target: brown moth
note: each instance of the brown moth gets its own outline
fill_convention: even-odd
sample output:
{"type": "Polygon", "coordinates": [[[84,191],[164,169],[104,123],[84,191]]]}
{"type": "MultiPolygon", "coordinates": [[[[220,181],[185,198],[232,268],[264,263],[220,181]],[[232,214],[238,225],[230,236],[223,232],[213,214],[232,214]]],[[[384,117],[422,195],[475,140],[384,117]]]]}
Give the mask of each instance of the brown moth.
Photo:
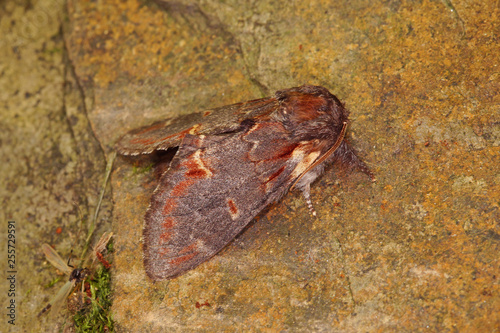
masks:
{"type": "Polygon", "coordinates": [[[171,279],[184,273],[212,257],[240,233],[243,228],[268,205],[279,200],[294,186],[300,189],[311,211],[315,215],[310,199],[310,186],[323,171],[326,163],[334,163],[345,169],[357,168],[374,179],[369,169],[357,156],[353,148],[343,139],[348,122],[348,112],[337,98],[323,87],[307,85],[278,91],[271,97],[236,104],[166,120],[132,131],[121,138],[116,147],[119,153],[126,155],[148,154],[154,151],[179,147],[168,170],[162,174],[146,214],[143,234],[144,264],[147,275],[153,280],[171,279]]]}

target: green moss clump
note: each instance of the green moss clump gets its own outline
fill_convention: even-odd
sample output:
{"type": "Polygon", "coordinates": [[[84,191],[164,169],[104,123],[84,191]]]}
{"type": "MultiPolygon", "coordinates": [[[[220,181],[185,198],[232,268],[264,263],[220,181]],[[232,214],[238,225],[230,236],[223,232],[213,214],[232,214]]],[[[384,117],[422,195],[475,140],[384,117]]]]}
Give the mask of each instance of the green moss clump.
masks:
{"type": "MultiPolygon", "coordinates": [[[[99,266],[93,275],[85,281],[89,284],[85,287],[90,291],[90,304],[86,307],[75,314],[73,318],[76,332],[114,332],[114,323],[112,319],[111,312],[112,299],[111,290],[111,274],[109,269],[107,269],[101,265],[99,266]]],[[[111,243],[108,247],[108,254],[111,250],[111,243]]]]}

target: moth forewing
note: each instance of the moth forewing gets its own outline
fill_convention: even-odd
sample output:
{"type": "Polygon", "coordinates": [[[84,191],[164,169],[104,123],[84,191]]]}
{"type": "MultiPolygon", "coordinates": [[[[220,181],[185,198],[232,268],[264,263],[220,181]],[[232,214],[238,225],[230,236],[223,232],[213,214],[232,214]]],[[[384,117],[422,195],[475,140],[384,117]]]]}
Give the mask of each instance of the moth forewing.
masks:
{"type": "Polygon", "coordinates": [[[94,254],[97,253],[101,253],[105,251],[106,247],[110,240],[113,236],[113,233],[111,232],[105,232],[101,237],[94,248],[94,254]]]}
{"type": "MultiPolygon", "coordinates": [[[[49,307],[44,308],[44,309],[50,310],[50,316],[55,316],[59,311],[63,303],[67,298],[71,291],[74,289],[76,282],[75,280],[71,281],[67,281],[59,290],[49,303],[49,307]]],[[[40,316],[44,312],[42,309],[42,312],[38,315],[40,316]]]]}
{"type": "MultiPolygon", "coordinates": [[[[93,252],[92,267],[95,263],[97,259],[98,260],[106,266],[101,260],[102,256],[102,253],[105,252],[106,248],[107,245],[113,236],[113,232],[105,232],[101,237],[94,247],[93,252]]],[[[110,267],[105,267],[108,268],[110,267]]]]}
{"type": "Polygon", "coordinates": [[[73,270],[73,268],[68,266],[67,262],[63,260],[60,256],[51,246],[47,244],[43,244],[42,246],[42,250],[46,258],[54,267],[68,275],[70,275],[73,270]]]}

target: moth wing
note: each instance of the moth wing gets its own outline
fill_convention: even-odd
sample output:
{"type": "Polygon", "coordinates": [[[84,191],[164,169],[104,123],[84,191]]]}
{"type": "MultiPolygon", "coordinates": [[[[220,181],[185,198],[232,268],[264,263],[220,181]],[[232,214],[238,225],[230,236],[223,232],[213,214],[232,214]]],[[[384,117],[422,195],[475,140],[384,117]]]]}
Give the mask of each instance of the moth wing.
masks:
{"type": "Polygon", "coordinates": [[[136,129],[126,134],[120,139],[116,145],[117,151],[123,155],[131,155],[148,154],[156,150],[166,150],[169,148],[179,146],[183,138],[188,134],[194,135],[207,134],[218,134],[237,130],[243,120],[258,117],[270,113],[276,108],[277,102],[275,98],[265,98],[231,105],[172,118],[157,122],[151,125],[136,129]]]}
{"type": "Polygon", "coordinates": [[[93,250],[93,256],[92,265],[94,265],[95,261],[98,260],[98,256],[103,254],[101,253],[105,251],[107,245],[113,236],[113,232],[105,232],[100,238],[95,246],[93,250]]]}
{"type": "Polygon", "coordinates": [[[96,244],[94,248],[94,252],[103,252],[106,248],[107,245],[111,239],[113,235],[113,233],[111,232],[104,232],[96,244]]]}
{"type": "Polygon", "coordinates": [[[73,269],[67,265],[67,264],[51,246],[47,244],[43,244],[42,246],[42,250],[47,260],[55,267],[61,271],[66,273],[66,274],[70,275],[73,269]]]}
{"type": "Polygon", "coordinates": [[[291,176],[297,164],[292,156],[298,144],[288,141],[287,134],[280,123],[265,123],[255,125],[240,133],[228,135],[195,136],[186,135],[169,169],[162,177],[153,197],[145,218],[144,239],[144,263],[147,274],[154,280],[170,279],[177,276],[207,260],[219,251],[227,244],[260,212],[269,204],[281,198],[286,192],[293,181],[291,176]]]}
{"type": "Polygon", "coordinates": [[[62,305],[67,298],[69,294],[73,289],[75,286],[75,280],[71,281],[68,281],[60,288],[58,292],[50,302],[50,308],[51,312],[50,315],[52,316],[56,315],[59,311],[62,305]]]}

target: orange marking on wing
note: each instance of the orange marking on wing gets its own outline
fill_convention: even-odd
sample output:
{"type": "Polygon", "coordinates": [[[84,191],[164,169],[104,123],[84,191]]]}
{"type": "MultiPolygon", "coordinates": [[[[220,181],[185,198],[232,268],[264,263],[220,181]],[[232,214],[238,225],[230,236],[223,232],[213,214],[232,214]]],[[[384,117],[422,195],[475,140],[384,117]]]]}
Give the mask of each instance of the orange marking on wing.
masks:
{"type": "Polygon", "coordinates": [[[130,143],[133,144],[149,145],[155,143],[159,141],[160,140],[154,139],[150,139],[152,138],[146,139],[135,138],[135,139],[130,140],[130,143]]]}
{"type": "Polygon", "coordinates": [[[178,252],[180,254],[188,253],[189,252],[193,252],[191,251],[197,248],[197,242],[193,242],[192,244],[186,247],[178,252]]]}
{"type": "Polygon", "coordinates": [[[197,124],[193,126],[189,129],[188,134],[197,134],[199,129],[203,127],[202,126],[201,124],[197,124]]]}
{"type": "Polygon", "coordinates": [[[238,209],[233,200],[232,199],[228,199],[227,201],[230,211],[231,215],[237,215],[238,211],[238,209]]]}
{"type": "Polygon", "coordinates": [[[175,224],[175,222],[173,218],[167,217],[162,224],[164,231],[160,236],[160,240],[163,242],[167,242],[171,239],[172,235],[173,234],[171,230],[172,228],[175,224]]]}
{"type": "Polygon", "coordinates": [[[165,127],[165,122],[161,122],[156,125],[151,126],[144,129],[143,130],[136,133],[134,134],[138,135],[141,135],[148,132],[156,130],[160,128],[165,127]]]}
{"type": "Polygon", "coordinates": [[[285,139],[278,139],[273,141],[271,147],[261,143],[260,139],[257,138],[262,135],[266,135],[270,132],[277,133],[284,133],[285,130],[281,124],[273,123],[258,123],[253,126],[243,135],[243,139],[252,143],[253,145],[247,154],[247,158],[252,161],[274,160],[279,159],[288,159],[292,157],[294,150],[298,147],[299,143],[293,143],[285,139]]]}
{"type": "Polygon", "coordinates": [[[189,260],[196,256],[198,254],[197,252],[193,252],[193,253],[178,257],[169,261],[168,264],[173,265],[177,265],[189,260]]]}
{"type": "Polygon", "coordinates": [[[185,175],[187,179],[176,184],[176,186],[172,189],[171,194],[173,196],[181,196],[186,193],[189,187],[196,183],[198,179],[203,179],[212,177],[213,171],[211,170],[200,156],[201,152],[199,150],[195,152],[184,162],[181,165],[187,169],[185,175]]]}
{"type": "MultiPolygon", "coordinates": [[[[208,178],[212,176],[213,172],[208,165],[208,164],[202,157],[201,150],[197,150],[184,162],[181,164],[189,170],[185,173],[186,177],[195,178],[208,178]]],[[[199,145],[201,146],[202,140],[203,140],[203,136],[198,137],[200,141],[199,145]]]]}
{"type": "Polygon", "coordinates": [[[188,171],[185,173],[186,177],[196,178],[200,179],[201,178],[207,178],[209,174],[206,169],[200,167],[198,163],[195,161],[189,161],[183,164],[188,168],[188,171]]]}
{"type": "Polygon", "coordinates": [[[232,220],[236,220],[239,216],[239,210],[236,204],[232,198],[228,198],[226,199],[229,210],[229,214],[230,214],[232,220]]]}
{"type": "MultiPolygon", "coordinates": [[[[181,140],[187,134],[188,134],[193,127],[191,127],[183,131],[176,133],[163,137],[140,138],[137,138],[130,140],[130,143],[135,144],[143,144],[148,145],[159,142],[165,141],[172,138],[176,138],[177,140],[181,140]]],[[[163,123],[155,126],[148,128],[141,132],[134,135],[140,135],[157,129],[158,128],[163,127],[163,123]]]]}
{"type": "MultiPolygon", "coordinates": [[[[186,193],[188,188],[193,185],[196,181],[196,180],[192,178],[189,178],[176,184],[176,186],[172,189],[171,194],[171,196],[175,197],[179,197],[185,194],[186,193]]],[[[174,201],[177,199],[168,199],[174,201]]]]}
{"type": "MultiPolygon", "coordinates": [[[[177,203],[178,197],[182,197],[188,192],[189,188],[199,180],[212,177],[213,172],[202,158],[200,157],[201,151],[197,149],[191,156],[181,163],[181,166],[187,169],[184,175],[185,179],[176,183],[170,192],[169,196],[166,200],[163,210],[164,214],[167,215],[171,214],[177,207],[177,203]]],[[[199,136],[199,140],[203,140],[203,136],[199,136]]]]}
{"type": "Polygon", "coordinates": [[[163,228],[167,230],[171,228],[175,225],[175,222],[173,218],[168,217],[168,218],[165,219],[162,225],[163,228]]]}
{"type": "Polygon", "coordinates": [[[276,178],[285,170],[285,166],[282,166],[282,167],[270,176],[269,177],[267,181],[267,182],[271,182],[272,181],[276,178]]]}
{"type": "Polygon", "coordinates": [[[162,257],[166,256],[171,252],[170,249],[165,247],[166,248],[161,248],[158,252],[158,254],[162,257]]]}
{"type": "MultiPolygon", "coordinates": [[[[177,206],[176,199],[172,198],[168,198],[165,203],[163,208],[163,212],[165,215],[169,215],[177,206]]],[[[175,186],[174,189],[173,188],[172,193],[175,189],[175,186]]]]}
{"type": "Polygon", "coordinates": [[[298,144],[293,144],[291,145],[287,145],[283,147],[278,151],[276,153],[276,158],[283,158],[287,159],[291,157],[292,157],[294,151],[298,146],[298,144]]]}
{"type": "Polygon", "coordinates": [[[203,113],[203,117],[205,117],[213,113],[211,112],[213,111],[208,110],[203,113]]]}
{"type": "Polygon", "coordinates": [[[160,240],[164,243],[168,242],[171,238],[172,237],[172,233],[170,232],[163,232],[160,236],[160,240]]]}

